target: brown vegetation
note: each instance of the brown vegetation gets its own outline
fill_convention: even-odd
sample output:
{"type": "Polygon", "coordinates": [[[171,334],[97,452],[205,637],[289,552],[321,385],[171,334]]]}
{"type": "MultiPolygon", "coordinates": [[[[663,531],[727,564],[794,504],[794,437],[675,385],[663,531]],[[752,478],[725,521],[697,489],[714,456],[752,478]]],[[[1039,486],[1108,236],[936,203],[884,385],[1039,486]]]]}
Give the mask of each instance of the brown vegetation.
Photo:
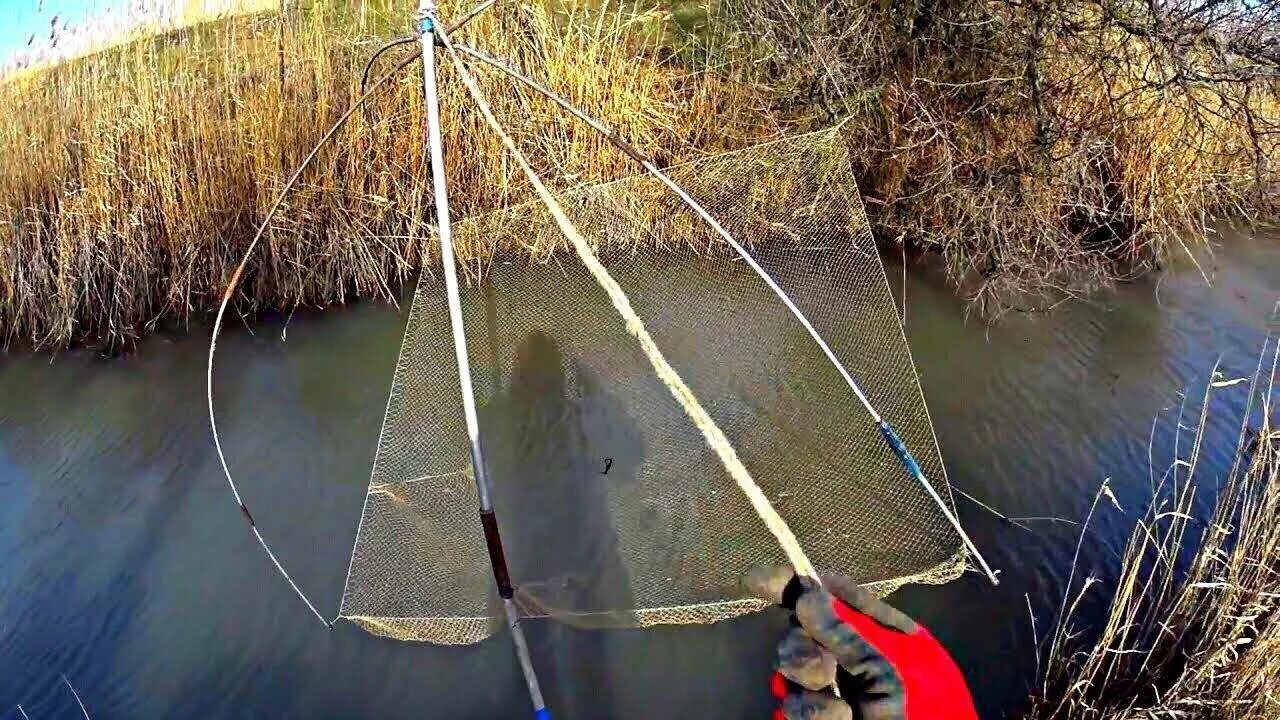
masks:
{"type": "MultiPolygon", "coordinates": [[[[211,310],[258,223],[288,175],[359,93],[362,65],[384,37],[408,31],[409,4],[382,1],[356,4],[317,2],[285,17],[263,16],[203,27],[136,44],[0,87],[0,309],[4,338],[56,346],[96,335],[114,343],[136,336],[164,317],[181,319],[211,310]]],[[[395,284],[417,268],[426,246],[430,183],[423,159],[421,83],[412,69],[347,125],[294,192],[250,268],[241,310],[341,302],[355,296],[392,298],[395,284]]],[[[667,61],[661,44],[663,16],[613,10],[559,12],[516,4],[474,20],[460,37],[518,64],[613,126],[643,150],[670,159],[751,142],[762,130],[734,120],[758,117],[747,94],[717,74],[689,72],[667,61]]],[[[630,161],[588,128],[499,77],[479,71],[504,123],[542,165],[539,169],[565,186],[635,173],[630,161]]],[[[457,217],[527,198],[525,186],[447,68],[442,68],[445,139],[457,217]]]]}
{"type": "Polygon", "coordinates": [[[1150,3],[1133,0],[1033,0],[1026,2],[959,0],[885,3],[868,0],[738,0],[757,43],[762,80],[783,107],[822,107],[831,118],[850,114],[859,181],[877,237],[942,253],[955,280],[968,279],[981,308],[998,314],[1005,289],[1068,291],[1159,264],[1205,237],[1208,219],[1274,217],[1277,208],[1280,51],[1280,3],[1226,3],[1189,0],[1150,3]]]}

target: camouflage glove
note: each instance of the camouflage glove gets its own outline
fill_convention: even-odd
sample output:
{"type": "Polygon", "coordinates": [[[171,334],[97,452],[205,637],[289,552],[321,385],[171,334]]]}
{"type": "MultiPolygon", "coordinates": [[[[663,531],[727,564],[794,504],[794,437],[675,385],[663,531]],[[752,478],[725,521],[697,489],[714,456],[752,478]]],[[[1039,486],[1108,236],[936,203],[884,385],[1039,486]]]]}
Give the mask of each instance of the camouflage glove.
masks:
{"type": "Polygon", "coordinates": [[[848,579],[839,576],[823,577],[824,587],[817,587],[812,581],[796,577],[790,568],[776,568],[752,573],[747,584],[754,594],[793,610],[792,626],[778,646],[778,668],[772,679],[772,692],[782,703],[773,720],[978,720],[967,684],[953,660],[928,630],[848,579]]]}

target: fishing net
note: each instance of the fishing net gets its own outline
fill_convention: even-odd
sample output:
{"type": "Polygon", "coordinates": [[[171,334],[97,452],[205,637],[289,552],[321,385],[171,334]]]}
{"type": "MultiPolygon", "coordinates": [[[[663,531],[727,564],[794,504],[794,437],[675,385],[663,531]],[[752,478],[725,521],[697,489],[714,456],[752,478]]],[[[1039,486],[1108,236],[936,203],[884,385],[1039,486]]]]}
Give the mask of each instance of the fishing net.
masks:
{"type": "MultiPolygon", "coordinates": [[[[662,382],[542,205],[535,202],[456,223],[456,244],[470,252],[462,296],[483,447],[520,612],[590,628],[712,622],[763,608],[740,584],[751,567],[787,562],[776,541],[662,382]]],[[[935,503],[902,467],[834,366],[783,303],[719,236],[657,181],[645,176],[564,192],[557,198],[627,295],[655,341],[716,422],[821,572],[841,572],[886,593],[906,582],[942,582],[957,576],[966,561],[959,538],[935,503]]],[[[412,303],[340,612],[376,635],[449,644],[478,642],[503,624],[477,508],[442,279],[424,273],[412,303]]],[[[829,130],[691,162],[668,172],[742,243],[794,301],[906,442],[944,497],[951,498],[926,407],[838,130],[829,130]]]]}

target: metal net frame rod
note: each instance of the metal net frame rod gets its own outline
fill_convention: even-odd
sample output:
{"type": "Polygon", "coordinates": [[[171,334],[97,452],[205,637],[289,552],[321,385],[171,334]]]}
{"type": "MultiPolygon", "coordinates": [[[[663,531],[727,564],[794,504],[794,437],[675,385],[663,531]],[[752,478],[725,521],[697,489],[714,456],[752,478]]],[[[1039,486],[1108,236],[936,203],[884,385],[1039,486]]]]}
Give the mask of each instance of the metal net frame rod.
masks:
{"type": "Polygon", "coordinates": [[[456,50],[501,72],[545,97],[601,134],[617,148],[640,164],[647,172],[675,194],[719,235],[752,269],[784,304],[819,347],[866,410],[882,436],[905,470],[914,477],[957,533],[967,549],[993,584],[1000,584],[997,575],[964,529],[958,518],[925,475],[920,465],[892,425],[884,419],[868,398],[857,381],[839,360],[829,345],[785,291],[739,242],[699,203],[657,166],[654,161],[604,123],[589,115],[563,97],[504,62],[480,50],[461,44],[455,44],[456,50]]]}
{"type": "Polygon", "coordinates": [[[429,150],[437,226],[450,321],[458,371],[465,423],[468,435],[473,474],[478,495],[480,516],[494,577],[536,718],[547,720],[552,716],[546,707],[517,611],[496,517],[492,504],[490,486],[480,440],[477,409],[473,390],[452,238],[443,150],[435,60],[434,33],[442,31],[435,16],[435,0],[421,0],[417,11],[420,23],[424,97],[427,117],[426,133],[429,150]]]}
{"type": "MultiPolygon", "coordinates": [[[[216,313],[208,350],[206,376],[206,395],[211,434],[220,465],[237,506],[259,545],[282,577],[315,617],[331,631],[340,614],[332,620],[325,619],[309,597],[291,577],[264,538],[231,472],[220,438],[214,405],[214,363],[217,344],[226,314],[236,290],[244,276],[255,249],[263,239],[287,197],[322,150],[356,112],[402,70],[418,59],[420,50],[399,61],[394,68],[369,85],[368,73],[377,57],[385,50],[398,45],[397,41],[386,46],[372,57],[366,66],[360,94],[351,105],[329,128],[288,178],[259,224],[252,239],[228,281],[216,313]]],[[[493,5],[496,0],[485,0],[449,26],[450,32],[459,29],[493,5]]],[[[416,42],[418,38],[406,38],[410,42],[416,42]]]]}
{"type": "Polygon", "coordinates": [[[214,404],[214,365],[217,346],[226,313],[256,248],[263,239],[285,200],[323,148],[358,110],[416,57],[403,60],[393,69],[382,76],[362,93],[317,142],[287,180],[258,226],[254,236],[232,274],[219,304],[211,333],[206,368],[206,396],[211,435],[220,466],[237,506],[259,545],[282,577],[315,617],[331,631],[335,621],[326,619],[307,595],[288,573],[263,536],[233,476],[221,442],[214,404]]]}

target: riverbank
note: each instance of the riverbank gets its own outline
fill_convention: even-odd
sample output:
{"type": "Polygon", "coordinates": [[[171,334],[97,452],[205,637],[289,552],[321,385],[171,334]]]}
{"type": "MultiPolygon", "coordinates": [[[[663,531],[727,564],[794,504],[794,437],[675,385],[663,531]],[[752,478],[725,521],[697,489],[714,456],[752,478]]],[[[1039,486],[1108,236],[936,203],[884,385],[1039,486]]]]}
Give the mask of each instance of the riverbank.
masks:
{"type": "MultiPolygon", "coordinates": [[[[185,322],[214,308],[228,278],[287,176],[359,94],[363,66],[383,40],[409,31],[405,4],[380,0],[357,4],[321,2],[299,5],[288,16],[263,15],[197,27],[118,49],[0,87],[0,291],[0,325],[7,340],[55,347],[83,340],[128,343],[163,321],[185,322]]],[[[412,66],[350,121],[293,192],[248,269],[238,309],[245,312],[342,303],[355,298],[395,299],[399,284],[430,257],[430,185],[422,139],[423,115],[420,79],[412,66]]],[[[459,36],[530,71],[664,163],[751,144],[772,134],[747,86],[669,61],[662,34],[669,22],[658,14],[600,12],[535,5],[485,13],[459,36]]],[[[634,175],[636,166],[593,130],[490,72],[473,68],[500,119],[557,188],[634,175]]],[[[441,68],[445,139],[455,216],[459,218],[533,197],[447,66],[441,68]]],[[[407,48],[376,65],[374,76],[391,69],[407,48]]],[[[461,4],[446,3],[446,16],[461,4]]]]}
{"type": "MultiPolygon", "coordinates": [[[[524,68],[668,164],[846,120],[846,131],[873,230],[882,243],[942,258],[949,278],[990,318],[1004,312],[1010,292],[1061,296],[1166,265],[1202,245],[1213,217],[1262,220],[1275,215],[1277,105],[1274,84],[1254,82],[1270,61],[1265,53],[1227,67],[1184,50],[1187,36],[1122,32],[1106,13],[1072,23],[1065,8],[965,1],[907,13],[861,0],[626,5],[555,2],[495,8],[474,21],[461,37],[524,68]],[[1148,77],[1151,65],[1206,77],[1148,77]]],[[[406,31],[409,11],[398,1],[289,3],[290,11],[204,25],[123,47],[0,86],[0,330],[6,341],[54,348],[83,340],[125,345],[164,322],[183,324],[211,310],[282,182],[357,95],[363,64],[382,41],[406,31]]],[[[428,177],[421,140],[422,107],[413,71],[408,72],[350,122],[292,195],[249,268],[237,306],[243,313],[345,303],[355,298],[386,299],[431,256],[428,177]]],[[[479,74],[501,117],[556,187],[565,188],[635,174],[635,165],[588,129],[488,73],[479,74]]],[[[457,215],[461,217],[527,199],[528,191],[445,67],[445,141],[457,215]]],[[[1155,20],[1139,2],[1126,22],[1139,30],[1155,20]]],[[[1238,27],[1215,20],[1205,32],[1238,27]]]]}

